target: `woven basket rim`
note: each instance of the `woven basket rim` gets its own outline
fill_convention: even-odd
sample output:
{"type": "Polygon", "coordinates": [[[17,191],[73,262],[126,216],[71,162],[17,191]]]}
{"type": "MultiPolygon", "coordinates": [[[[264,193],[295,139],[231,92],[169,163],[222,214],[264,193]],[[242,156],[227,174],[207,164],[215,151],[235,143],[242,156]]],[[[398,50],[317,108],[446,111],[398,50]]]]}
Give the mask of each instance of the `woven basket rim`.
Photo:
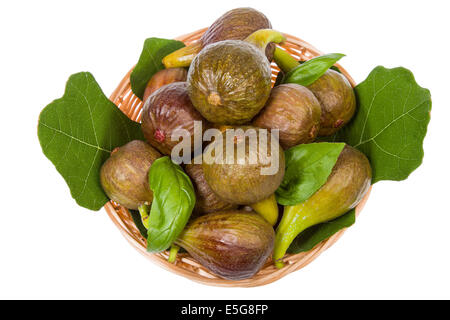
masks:
{"type": "MultiPolygon", "coordinates": [[[[138,231],[127,209],[111,201],[107,203],[104,207],[108,215],[130,244],[144,256],[165,269],[189,279],[206,285],[226,287],[254,287],[269,284],[291,273],[304,267],[313,261],[323,252],[330,247],[342,237],[346,229],[341,230],[329,238],[318,244],[310,251],[297,254],[287,254],[283,260],[287,266],[281,269],[275,268],[272,261],[268,261],[265,265],[256,275],[249,279],[235,281],[223,279],[211,273],[187,254],[179,254],[175,263],[171,264],[167,260],[168,252],[153,254],[146,251],[145,240],[138,231]]],[[[131,91],[130,82],[130,76],[134,66],[125,76],[109,98],[129,117],[139,122],[142,103],[131,91]]],[[[284,49],[297,59],[307,60],[323,53],[310,44],[297,37],[283,33],[287,41],[280,47],[284,49]]],[[[208,28],[204,28],[181,36],[174,39],[182,41],[187,45],[197,40],[208,28]]],[[[356,208],[356,217],[360,214],[370,194],[371,187],[356,208]]],[[[349,81],[354,88],[356,84],[354,80],[342,66],[336,64],[340,71],[349,81]]],[[[271,80],[274,80],[279,69],[272,63],[273,76],[271,80]]]]}

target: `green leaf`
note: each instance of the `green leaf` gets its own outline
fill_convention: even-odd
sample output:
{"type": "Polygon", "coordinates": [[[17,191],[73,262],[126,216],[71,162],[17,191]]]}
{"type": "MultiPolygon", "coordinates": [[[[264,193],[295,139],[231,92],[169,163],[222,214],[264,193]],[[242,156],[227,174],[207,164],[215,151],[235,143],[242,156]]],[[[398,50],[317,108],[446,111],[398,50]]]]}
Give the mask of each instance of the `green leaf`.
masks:
{"type": "Polygon", "coordinates": [[[357,112],[353,120],[345,127],[336,133],[330,140],[345,142],[361,151],[369,158],[373,171],[373,183],[383,180],[394,180],[398,181],[406,179],[422,162],[423,156],[423,141],[427,131],[427,127],[430,120],[431,102],[431,96],[429,90],[421,87],[417,84],[412,73],[404,68],[387,69],[379,65],[372,71],[365,81],[358,85],[355,90],[359,105],[357,112]]]}
{"type": "MultiPolygon", "coordinates": [[[[129,210],[130,213],[134,223],[138,229],[140,234],[146,239],[147,239],[148,235],[147,230],[143,224],[142,221],[139,211],[133,210],[129,210]]],[[[179,253],[185,253],[186,251],[185,249],[181,248],[180,248],[178,252],[179,253]]]]}
{"type": "Polygon", "coordinates": [[[337,67],[333,65],[334,66],[332,66],[329,68],[339,73],[342,73],[340,69],[337,67]]]}
{"type": "Polygon", "coordinates": [[[141,235],[145,238],[147,238],[148,237],[147,230],[143,224],[142,221],[139,211],[133,210],[129,210],[129,211],[134,223],[138,229],[141,235]]]}
{"type": "Polygon", "coordinates": [[[195,192],[191,180],[181,168],[180,166],[172,162],[170,158],[166,156],[155,160],[150,169],[149,178],[150,186],[154,195],[150,213],[147,243],[147,250],[150,252],[159,252],[167,249],[180,234],[188,221],[195,205],[195,192]]]}
{"type": "Polygon", "coordinates": [[[339,156],[345,145],[344,143],[328,143],[319,143],[303,144],[290,148],[285,152],[286,164],[286,171],[282,182],[276,193],[278,203],[285,205],[295,205],[304,201],[311,197],[327,180],[339,156]]]}
{"type": "MultiPolygon", "coordinates": [[[[285,83],[284,80],[284,72],[280,70],[278,74],[277,75],[274,86],[275,87],[281,84],[285,83]]],[[[342,73],[340,69],[334,65],[329,68],[339,73],[342,73]]],[[[302,64],[306,61],[299,61],[300,64],[302,64]]]]}
{"type": "Polygon", "coordinates": [[[92,210],[98,210],[109,200],[104,193],[100,184],[99,173],[101,165],[109,156],[113,149],[135,139],[143,139],[140,125],[126,117],[103,93],[91,73],[79,73],[71,76],[67,83],[64,96],[54,101],[44,108],[39,117],[38,130],[38,136],[43,152],[53,164],[66,181],[73,197],[79,205],[92,210]]]}
{"type": "Polygon", "coordinates": [[[316,225],[309,228],[304,231],[297,236],[290,246],[287,252],[294,254],[308,251],[314,248],[320,242],[327,239],[342,229],[347,228],[353,225],[355,221],[355,209],[352,209],[347,213],[334,220],[316,225]]]}
{"type": "Polygon", "coordinates": [[[297,67],[287,73],[283,79],[284,83],[295,83],[300,85],[307,86],[313,83],[318,79],[331,67],[339,60],[346,55],[342,54],[336,53],[331,53],[314,58],[307,61],[301,64],[297,67]]]}
{"type": "Polygon", "coordinates": [[[283,71],[281,69],[277,75],[274,86],[275,87],[279,85],[284,83],[284,76],[285,76],[283,71]]]}
{"type": "Polygon", "coordinates": [[[142,100],[146,86],[153,75],[160,70],[164,69],[164,65],[162,63],[162,59],[167,55],[185,46],[183,42],[175,40],[162,39],[158,38],[149,38],[145,40],[143,49],[138,62],[130,76],[131,87],[134,94],[142,100]]]}

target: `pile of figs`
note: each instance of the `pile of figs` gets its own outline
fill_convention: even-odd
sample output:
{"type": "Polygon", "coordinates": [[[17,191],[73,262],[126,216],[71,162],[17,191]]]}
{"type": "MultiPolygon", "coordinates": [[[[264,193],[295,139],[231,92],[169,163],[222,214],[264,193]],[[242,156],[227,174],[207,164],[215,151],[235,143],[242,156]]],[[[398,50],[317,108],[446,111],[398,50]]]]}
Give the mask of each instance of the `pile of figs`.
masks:
{"type": "MultiPolygon", "coordinates": [[[[162,61],[166,68],[154,74],[145,91],[142,114],[142,128],[146,141],[133,141],[115,151],[101,168],[101,183],[108,197],[127,208],[137,210],[142,204],[151,205],[153,196],[148,181],[148,173],[155,159],[165,155],[169,156],[177,143],[171,140],[172,132],[183,128],[194,137],[196,123],[202,123],[200,135],[210,128],[215,128],[224,134],[230,128],[239,129],[232,143],[236,150],[244,143],[244,153],[235,152],[232,162],[194,161],[182,165],[185,172],[190,177],[196,193],[196,204],[189,223],[175,242],[210,271],[226,279],[238,280],[252,277],[272,258],[278,268],[289,244],[299,233],[309,227],[338,217],[357,205],[370,186],[371,170],[368,160],[361,152],[349,146],[345,146],[327,182],[309,199],[298,205],[286,207],[282,220],[278,215],[279,210],[274,194],[282,182],[285,172],[284,150],[297,145],[315,142],[317,137],[333,134],[351,120],[355,111],[356,103],[354,91],[345,76],[331,68],[316,81],[307,87],[291,83],[272,87],[271,63],[276,44],[284,41],[283,35],[273,29],[265,15],[251,8],[238,8],[226,13],[212,24],[200,40],[168,55],[162,61]],[[269,150],[275,150],[277,170],[270,174],[261,175],[261,169],[270,166],[259,154],[260,149],[250,149],[245,132],[250,128],[279,129],[279,140],[268,140],[269,150]],[[253,157],[257,162],[248,161],[253,157]],[[277,232],[273,229],[278,223],[277,232]]],[[[191,156],[214,158],[221,155],[222,149],[216,140],[198,145],[191,141],[191,156]]],[[[255,139],[259,142],[266,138],[256,134],[255,139]]]]}

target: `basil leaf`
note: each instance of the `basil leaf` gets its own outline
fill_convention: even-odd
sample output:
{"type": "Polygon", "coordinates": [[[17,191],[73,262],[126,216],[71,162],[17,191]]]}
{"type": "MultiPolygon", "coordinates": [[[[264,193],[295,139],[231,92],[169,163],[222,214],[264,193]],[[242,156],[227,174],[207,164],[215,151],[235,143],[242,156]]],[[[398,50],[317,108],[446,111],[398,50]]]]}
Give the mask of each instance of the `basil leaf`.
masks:
{"type": "Polygon", "coordinates": [[[344,143],[328,143],[319,143],[303,144],[290,148],[285,152],[286,166],[285,175],[281,184],[276,193],[278,203],[285,205],[295,205],[304,201],[311,197],[327,180],[339,156],[345,145],[344,143]]]}
{"type": "MultiPolygon", "coordinates": [[[[283,71],[281,69],[277,75],[274,85],[274,87],[275,87],[286,82],[284,82],[285,75],[283,71]]],[[[339,73],[342,73],[340,69],[334,65],[329,68],[339,73]]],[[[299,61],[300,64],[302,64],[306,62],[307,61],[299,61]]]]}
{"type": "Polygon", "coordinates": [[[330,140],[345,142],[363,152],[369,158],[373,172],[372,184],[382,180],[394,180],[398,181],[406,179],[421,163],[424,155],[423,148],[423,141],[427,131],[427,127],[430,120],[431,102],[431,96],[429,90],[421,87],[417,84],[412,73],[408,70],[401,67],[390,70],[378,65],[369,75],[366,80],[357,86],[355,90],[359,105],[356,115],[350,123],[335,134],[330,140]]]}
{"type": "Polygon", "coordinates": [[[165,68],[161,60],[167,55],[185,46],[183,42],[175,40],[162,39],[158,38],[149,38],[145,40],[143,49],[138,62],[130,75],[131,88],[134,94],[142,100],[147,85],[152,76],[157,72],[165,68]]]}
{"type": "Polygon", "coordinates": [[[312,249],[319,243],[327,239],[342,229],[347,228],[353,225],[355,221],[355,209],[352,209],[347,213],[331,221],[319,224],[311,227],[307,229],[298,235],[294,240],[290,246],[287,252],[294,254],[308,251],[312,249]]]}
{"type": "Polygon", "coordinates": [[[191,180],[184,172],[179,165],[174,164],[168,156],[155,160],[150,169],[149,176],[149,183],[154,195],[150,213],[147,243],[147,250],[150,252],[159,252],[167,249],[179,235],[181,233],[188,221],[195,205],[195,192],[191,180]]]}
{"type": "Polygon", "coordinates": [[[143,139],[141,129],[139,124],[131,120],[116,107],[104,94],[92,75],[93,74],[82,72],[71,76],[67,83],[64,96],[54,101],[45,107],[39,116],[38,129],[38,137],[44,154],[55,166],[58,171],[64,178],[70,189],[72,196],[79,205],[91,210],[98,210],[109,200],[101,187],[99,175],[101,166],[114,148],[121,146],[132,140],[143,139]]]}
{"type": "Polygon", "coordinates": [[[313,83],[318,79],[331,67],[340,59],[346,55],[343,54],[335,53],[331,53],[314,58],[304,62],[294,69],[288,72],[283,79],[284,83],[295,83],[300,85],[307,86],[313,83]]]}

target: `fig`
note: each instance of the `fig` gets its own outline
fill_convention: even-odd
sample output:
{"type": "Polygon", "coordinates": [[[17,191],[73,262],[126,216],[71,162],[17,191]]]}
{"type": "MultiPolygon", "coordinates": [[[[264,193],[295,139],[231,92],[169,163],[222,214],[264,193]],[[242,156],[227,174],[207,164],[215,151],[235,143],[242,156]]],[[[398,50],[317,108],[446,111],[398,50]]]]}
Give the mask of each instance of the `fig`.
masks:
{"type": "Polygon", "coordinates": [[[148,173],[152,164],[157,158],[161,157],[161,154],[145,142],[138,140],[134,140],[121,147],[114,150],[102,166],[100,172],[100,181],[104,191],[110,199],[129,209],[136,210],[142,205],[151,203],[153,199],[153,195],[150,189],[148,179],[148,173]]]}
{"type": "Polygon", "coordinates": [[[274,229],[262,218],[256,214],[237,210],[214,213],[202,216],[196,219],[186,227],[175,243],[186,250],[195,259],[212,272],[223,278],[233,280],[240,280],[249,278],[258,272],[267,260],[272,251],[274,242],[274,229]]]}
{"type": "Polygon", "coordinates": [[[321,107],[319,102],[311,91],[301,85],[295,84],[282,84],[272,89],[270,97],[264,108],[252,122],[254,126],[270,129],[279,129],[279,140],[282,147],[286,149],[302,143],[309,143],[314,141],[317,136],[320,127],[321,107]]]}
{"type": "MultiPolygon", "coordinates": [[[[197,42],[182,48],[170,54],[163,59],[163,63],[166,68],[183,67],[188,67],[195,56],[205,47],[210,44],[225,40],[243,40],[256,31],[260,29],[272,29],[271,24],[264,14],[252,8],[237,8],[227,12],[215,21],[207,30],[197,42]]],[[[267,57],[271,60],[275,46],[273,45],[267,47],[267,57]]]]}
{"type": "Polygon", "coordinates": [[[204,150],[202,167],[206,181],[217,197],[226,202],[241,205],[253,205],[255,210],[272,223],[276,222],[278,215],[278,211],[275,198],[273,194],[280,184],[284,176],[285,168],[284,152],[276,139],[272,139],[269,133],[264,140],[262,129],[247,126],[237,127],[233,130],[227,129],[221,132],[221,138],[210,143],[204,150]]]}
{"type": "Polygon", "coordinates": [[[237,40],[228,40],[215,43],[204,48],[194,59],[189,70],[187,79],[189,96],[196,109],[209,121],[216,124],[243,124],[249,122],[263,107],[269,97],[271,88],[271,69],[270,64],[265,57],[262,50],[271,41],[279,42],[285,40],[281,34],[272,30],[258,30],[258,34],[264,34],[264,40],[256,43],[237,40]]]}
{"type": "Polygon", "coordinates": [[[197,215],[201,215],[217,211],[232,209],[236,209],[237,205],[231,204],[220,199],[211,189],[207,183],[205,179],[203,169],[201,164],[196,164],[193,160],[193,163],[185,165],[185,171],[189,176],[193,183],[196,194],[196,204],[193,212],[197,215]]]}
{"type": "Polygon", "coordinates": [[[193,106],[189,98],[187,91],[187,82],[176,82],[164,86],[155,91],[147,100],[144,105],[143,110],[142,122],[141,126],[145,137],[148,142],[162,153],[166,155],[170,155],[173,147],[180,142],[172,139],[172,134],[178,130],[186,129],[189,132],[191,140],[191,151],[194,151],[194,121],[202,121],[202,135],[209,125],[197,110],[193,106]]]}
{"type": "Polygon", "coordinates": [[[256,203],[250,205],[250,208],[259,214],[269,223],[273,226],[277,223],[279,216],[279,212],[278,205],[276,199],[275,194],[272,194],[272,195],[256,203]]]}
{"type": "Polygon", "coordinates": [[[273,259],[278,268],[283,266],[281,261],[288,248],[297,235],[306,229],[314,225],[334,219],[344,214],[355,207],[361,200],[371,185],[372,170],[369,162],[365,155],[355,148],[346,145],[340,155],[326,183],[315,193],[307,200],[299,204],[292,206],[286,206],[280,223],[277,229],[274,253],[273,259]]]}
{"type": "Polygon", "coordinates": [[[353,88],[345,76],[338,72],[330,69],[328,71],[312,84],[308,86],[308,89],[312,91],[319,101],[322,109],[321,122],[321,126],[319,131],[319,135],[322,136],[332,135],[349,122],[355,113],[356,107],[356,100],[353,88]]]}
{"type": "Polygon", "coordinates": [[[175,82],[185,82],[187,77],[187,70],[183,68],[173,68],[171,69],[165,69],[161,70],[154,74],[146,86],[142,101],[146,101],[151,94],[161,87],[168,84],[175,82]]]}

